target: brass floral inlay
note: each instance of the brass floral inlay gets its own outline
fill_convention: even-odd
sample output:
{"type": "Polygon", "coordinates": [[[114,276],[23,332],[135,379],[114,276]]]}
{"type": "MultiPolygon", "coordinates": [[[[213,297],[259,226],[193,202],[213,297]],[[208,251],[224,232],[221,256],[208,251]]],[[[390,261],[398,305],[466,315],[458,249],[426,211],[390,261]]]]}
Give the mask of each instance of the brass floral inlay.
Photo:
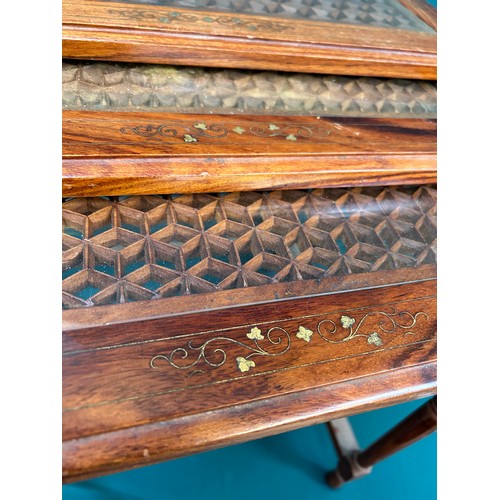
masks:
{"type": "Polygon", "coordinates": [[[299,326],[299,329],[296,335],[297,338],[305,340],[306,342],[310,342],[311,337],[314,333],[312,331],[302,326],[299,326]]]}
{"type": "MultiPolygon", "coordinates": [[[[257,366],[252,357],[257,356],[279,356],[284,354],[291,348],[291,337],[287,330],[281,327],[275,326],[268,329],[265,336],[259,327],[255,326],[245,336],[254,343],[249,344],[224,336],[217,336],[197,346],[192,341],[188,342],[186,347],[178,347],[169,354],[159,354],[150,359],[150,367],[156,369],[158,361],[165,361],[174,368],[183,370],[196,369],[191,374],[205,372],[195,366],[203,363],[214,368],[220,367],[227,361],[227,354],[223,347],[224,344],[232,344],[240,347],[243,351],[247,351],[247,355],[235,357],[236,368],[244,374],[257,366]],[[259,344],[264,340],[269,344],[266,349],[259,344]]],[[[406,311],[398,312],[394,309],[389,312],[377,311],[366,313],[359,320],[348,315],[341,315],[339,321],[341,328],[348,331],[346,335],[337,335],[339,330],[336,322],[329,319],[320,320],[314,331],[300,324],[294,337],[310,344],[316,332],[320,341],[325,341],[331,344],[340,344],[358,338],[365,338],[368,345],[379,347],[384,344],[383,335],[395,332],[399,329],[403,331],[403,335],[413,335],[412,329],[416,324],[419,317],[429,318],[423,311],[412,314],[406,311]],[[373,331],[373,325],[365,334],[363,330],[366,320],[377,316],[380,318],[377,324],[377,331],[373,331]]],[[[301,342],[298,346],[306,346],[301,342]]]]}
{"type": "Polygon", "coordinates": [[[251,133],[256,136],[261,137],[273,138],[274,137],[282,137],[290,141],[295,141],[299,138],[326,137],[332,133],[331,129],[308,124],[296,124],[286,123],[277,125],[273,123],[267,126],[258,124],[249,128],[251,133]]]}
{"type": "Polygon", "coordinates": [[[255,327],[251,329],[250,333],[247,333],[247,337],[252,340],[262,340],[265,338],[264,337],[261,332],[261,330],[257,327],[255,327]]]}
{"type": "Polygon", "coordinates": [[[204,363],[212,367],[219,367],[223,365],[227,358],[226,352],[221,348],[216,346],[225,343],[231,343],[237,345],[251,352],[244,357],[236,357],[238,369],[243,372],[247,371],[251,368],[255,367],[255,362],[248,360],[254,356],[277,356],[285,353],[290,347],[291,341],[290,336],[286,330],[280,327],[273,327],[268,330],[266,335],[264,336],[259,328],[253,327],[247,335],[249,339],[253,340],[253,344],[249,345],[234,339],[219,336],[211,339],[198,346],[193,345],[192,341],[188,342],[187,348],[183,347],[176,348],[168,355],[159,354],[153,357],[150,361],[151,368],[157,368],[156,363],[159,359],[166,361],[175,368],[184,370],[194,368],[199,362],[204,363]],[[268,349],[264,349],[258,342],[265,339],[269,344],[268,349]],[[183,363],[192,353],[194,359],[190,362],[183,363]],[[272,351],[274,346],[281,346],[276,351],[272,351]],[[276,337],[275,332],[280,332],[276,337]],[[212,346],[212,350],[207,349],[212,346]]]}
{"type": "Polygon", "coordinates": [[[355,320],[355,319],[348,316],[342,316],[341,319],[341,323],[343,328],[348,328],[352,326],[354,324],[355,320]]]}
{"type": "MultiPolygon", "coordinates": [[[[222,139],[232,132],[238,135],[232,137],[238,140],[238,137],[244,135],[251,135],[262,138],[277,138],[281,140],[294,141],[315,137],[323,138],[328,136],[332,133],[332,129],[306,124],[283,124],[277,125],[273,123],[269,124],[256,124],[246,129],[238,125],[230,131],[223,125],[217,124],[208,124],[204,122],[197,122],[192,125],[166,124],[150,124],[133,127],[122,127],[119,131],[123,134],[132,134],[151,139],[161,140],[164,142],[169,143],[168,139],[173,139],[172,143],[177,142],[176,139],[181,138],[188,143],[195,143],[205,139],[222,139]]],[[[339,132],[338,127],[332,128],[339,132]]]]}
{"type": "Polygon", "coordinates": [[[236,360],[238,367],[238,369],[242,372],[246,372],[250,370],[250,368],[256,367],[255,366],[255,362],[251,360],[249,360],[243,357],[237,357],[236,360]]]}
{"type": "Polygon", "coordinates": [[[254,32],[260,31],[269,32],[281,32],[294,29],[293,27],[282,23],[271,20],[257,19],[243,19],[235,17],[197,15],[197,14],[172,11],[166,11],[154,12],[143,9],[125,10],[109,9],[108,14],[115,15],[129,20],[138,21],[153,21],[168,25],[177,24],[191,24],[195,23],[212,24],[217,24],[221,26],[228,26],[232,29],[237,29],[254,32]]]}
{"type": "Polygon", "coordinates": [[[202,138],[218,139],[226,137],[228,132],[224,126],[216,124],[208,125],[202,121],[191,125],[184,126],[175,124],[163,124],[157,125],[151,124],[132,127],[122,127],[119,131],[123,134],[132,134],[151,139],[159,139],[167,143],[174,143],[176,138],[182,138],[187,143],[196,143],[202,138]],[[168,139],[175,139],[169,142],[168,139]]]}
{"type": "Polygon", "coordinates": [[[373,332],[368,335],[367,342],[374,345],[379,346],[383,344],[383,342],[381,338],[379,336],[377,332],[373,332]]]}

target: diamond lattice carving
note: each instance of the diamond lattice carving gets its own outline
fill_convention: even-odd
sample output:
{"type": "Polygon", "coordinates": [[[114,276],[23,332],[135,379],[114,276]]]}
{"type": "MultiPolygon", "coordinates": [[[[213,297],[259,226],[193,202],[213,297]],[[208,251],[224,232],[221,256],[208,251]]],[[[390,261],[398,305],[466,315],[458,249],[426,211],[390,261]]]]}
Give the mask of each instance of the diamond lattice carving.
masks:
{"type": "Polygon", "coordinates": [[[353,116],[435,118],[437,106],[437,92],[435,83],[413,80],[279,73],[260,71],[160,66],[141,64],[86,62],[63,62],[62,75],[63,109],[90,109],[141,110],[202,113],[208,111],[216,113],[283,114],[353,116]]]}

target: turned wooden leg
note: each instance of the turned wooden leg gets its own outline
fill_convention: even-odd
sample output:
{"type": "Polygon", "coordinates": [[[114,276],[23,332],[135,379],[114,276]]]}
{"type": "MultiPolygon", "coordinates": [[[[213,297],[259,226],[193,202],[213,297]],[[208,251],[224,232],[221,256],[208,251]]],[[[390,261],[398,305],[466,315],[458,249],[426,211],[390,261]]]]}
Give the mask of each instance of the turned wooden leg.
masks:
{"type": "Polygon", "coordinates": [[[435,396],[390,430],[365,450],[361,451],[350,425],[346,419],[329,422],[328,426],[339,457],[339,462],[337,468],[326,475],[326,483],[333,488],[337,488],[344,483],[361,477],[370,473],[373,465],[435,431],[437,426],[437,396],[435,396]]]}

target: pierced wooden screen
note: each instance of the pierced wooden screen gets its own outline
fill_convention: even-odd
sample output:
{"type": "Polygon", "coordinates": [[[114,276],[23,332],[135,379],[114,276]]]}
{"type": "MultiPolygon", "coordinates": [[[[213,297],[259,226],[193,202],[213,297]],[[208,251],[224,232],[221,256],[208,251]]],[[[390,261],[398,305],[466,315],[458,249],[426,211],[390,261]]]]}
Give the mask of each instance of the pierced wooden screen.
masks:
{"type": "Polygon", "coordinates": [[[184,195],[83,198],[69,199],[63,203],[63,309],[195,294],[301,280],[320,280],[325,277],[413,267],[436,263],[436,189],[431,186],[414,187],[333,189],[306,191],[287,191],[184,195]]]}

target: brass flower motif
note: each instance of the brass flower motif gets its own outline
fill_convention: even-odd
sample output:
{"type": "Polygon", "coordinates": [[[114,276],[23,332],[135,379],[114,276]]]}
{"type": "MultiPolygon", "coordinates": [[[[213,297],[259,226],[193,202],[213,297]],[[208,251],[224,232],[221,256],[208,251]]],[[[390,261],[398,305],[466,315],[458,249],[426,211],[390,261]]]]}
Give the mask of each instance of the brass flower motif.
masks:
{"type": "Polygon", "coordinates": [[[313,331],[310,330],[302,326],[299,326],[299,329],[296,335],[297,338],[302,339],[307,342],[310,342],[311,336],[313,335],[313,331]]]}
{"type": "Polygon", "coordinates": [[[368,335],[367,342],[376,346],[381,346],[383,343],[382,339],[379,336],[377,332],[373,332],[368,335]]]}
{"type": "Polygon", "coordinates": [[[240,135],[244,133],[245,131],[245,129],[239,126],[238,126],[233,129],[234,132],[240,135]]]}
{"type": "Polygon", "coordinates": [[[243,357],[237,357],[236,360],[238,367],[238,369],[242,372],[248,372],[251,368],[255,367],[255,363],[251,360],[249,360],[243,357]]]}
{"type": "Polygon", "coordinates": [[[342,316],[341,317],[341,321],[342,327],[346,329],[351,327],[355,322],[355,319],[345,315],[344,315],[342,316]]]}
{"type": "Polygon", "coordinates": [[[261,330],[257,327],[253,327],[250,332],[251,333],[247,333],[247,337],[252,340],[262,340],[265,338],[264,337],[261,332],[261,330]]]}

